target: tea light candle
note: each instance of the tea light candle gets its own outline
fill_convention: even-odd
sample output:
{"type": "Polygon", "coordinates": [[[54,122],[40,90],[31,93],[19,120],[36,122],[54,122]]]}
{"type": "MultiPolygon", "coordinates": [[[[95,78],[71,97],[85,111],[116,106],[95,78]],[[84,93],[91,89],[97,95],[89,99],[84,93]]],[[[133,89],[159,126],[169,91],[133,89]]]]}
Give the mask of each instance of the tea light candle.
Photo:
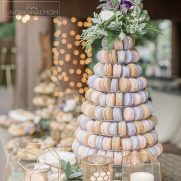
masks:
{"type": "Polygon", "coordinates": [[[136,173],[132,173],[130,177],[130,181],[154,181],[154,176],[152,174],[145,172],[134,172],[136,173]]]}

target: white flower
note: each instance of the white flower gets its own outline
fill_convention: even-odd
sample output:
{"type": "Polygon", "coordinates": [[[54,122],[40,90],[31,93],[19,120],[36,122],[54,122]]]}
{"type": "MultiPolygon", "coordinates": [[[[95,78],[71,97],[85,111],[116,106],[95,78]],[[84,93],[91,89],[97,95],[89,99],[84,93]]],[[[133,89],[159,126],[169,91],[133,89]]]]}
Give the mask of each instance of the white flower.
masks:
{"type": "Polygon", "coordinates": [[[106,21],[113,17],[114,16],[114,12],[107,10],[102,11],[100,12],[100,16],[102,20],[102,21],[106,21]]]}

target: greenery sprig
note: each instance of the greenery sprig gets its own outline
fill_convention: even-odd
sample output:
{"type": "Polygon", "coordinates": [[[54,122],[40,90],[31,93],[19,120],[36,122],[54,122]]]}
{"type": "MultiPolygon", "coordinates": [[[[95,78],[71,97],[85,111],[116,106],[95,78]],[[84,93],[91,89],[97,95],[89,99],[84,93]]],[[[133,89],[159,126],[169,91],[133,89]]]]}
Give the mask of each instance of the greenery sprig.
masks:
{"type": "Polygon", "coordinates": [[[142,9],[144,8],[143,7],[142,0],[103,0],[100,2],[104,2],[97,8],[101,8],[101,12],[99,14],[95,13],[94,14],[94,18],[92,18],[93,25],[87,29],[83,31],[81,38],[84,41],[86,41],[85,46],[87,48],[89,48],[95,40],[100,39],[102,39],[102,45],[104,49],[111,49],[112,47],[113,42],[117,39],[122,39],[127,35],[138,36],[136,35],[144,34],[150,31],[158,31],[158,29],[154,27],[152,23],[150,22],[150,18],[147,11],[142,9]]]}

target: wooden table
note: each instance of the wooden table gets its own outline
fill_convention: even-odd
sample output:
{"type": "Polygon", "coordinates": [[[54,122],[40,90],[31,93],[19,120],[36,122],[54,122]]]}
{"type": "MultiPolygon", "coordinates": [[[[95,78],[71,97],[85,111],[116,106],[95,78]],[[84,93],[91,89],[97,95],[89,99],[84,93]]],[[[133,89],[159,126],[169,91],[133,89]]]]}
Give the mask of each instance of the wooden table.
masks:
{"type": "MultiPolygon", "coordinates": [[[[164,153],[163,153],[159,159],[161,163],[162,179],[162,181],[181,181],[181,156],[172,154],[164,153]]],[[[0,127],[0,181],[6,181],[5,177],[6,175],[6,163],[8,156],[8,152],[6,148],[6,144],[10,137],[7,132],[6,129],[0,127]]]]}
{"type": "Polygon", "coordinates": [[[9,139],[10,139],[10,135],[8,134],[6,129],[1,127],[0,128],[0,181],[5,181],[6,175],[6,164],[8,156],[8,152],[6,148],[6,145],[9,139]]]}

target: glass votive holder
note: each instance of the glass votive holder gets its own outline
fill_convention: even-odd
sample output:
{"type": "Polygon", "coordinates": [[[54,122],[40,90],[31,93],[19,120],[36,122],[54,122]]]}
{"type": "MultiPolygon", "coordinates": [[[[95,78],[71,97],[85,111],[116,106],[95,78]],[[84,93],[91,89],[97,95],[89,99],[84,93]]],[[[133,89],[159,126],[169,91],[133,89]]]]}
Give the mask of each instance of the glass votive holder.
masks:
{"type": "Polygon", "coordinates": [[[131,157],[130,161],[126,164],[122,166],[122,181],[161,181],[161,174],[160,167],[160,163],[157,159],[156,157],[151,157],[150,156],[149,161],[143,161],[139,156],[139,154],[135,154],[130,155],[131,157]]]}
{"type": "Polygon", "coordinates": [[[82,160],[83,174],[83,180],[86,181],[113,181],[113,160],[111,158],[97,155],[95,155],[86,157],[82,160]]]}
{"type": "Polygon", "coordinates": [[[25,169],[26,167],[25,172],[24,181],[48,181],[48,172],[50,168],[51,167],[45,164],[35,163],[31,164],[25,165],[25,169]]]}

